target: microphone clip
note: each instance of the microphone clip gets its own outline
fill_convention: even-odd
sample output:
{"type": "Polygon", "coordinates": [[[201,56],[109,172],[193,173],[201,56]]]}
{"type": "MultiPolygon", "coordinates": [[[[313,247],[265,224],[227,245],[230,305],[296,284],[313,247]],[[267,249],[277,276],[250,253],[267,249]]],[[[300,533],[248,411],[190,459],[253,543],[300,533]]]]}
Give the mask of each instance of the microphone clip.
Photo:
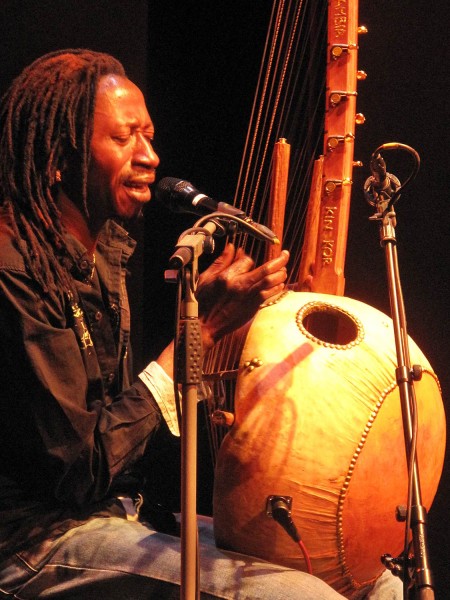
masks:
{"type": "Polygon", "coordinates": [[[403,192],[409,184],[416,176],[420,166],[420,157],[415,149],[407,145],[396,142],[391,142],[380,145],[372,154],[370,161],[370,167],[372,175],[366,180],[363,187],[365,198],[369,204],[376,207],[380,217],[389,212],[400,197],[400,192],[403,192]],[[399,180],[395,175],[386,172],[386,164],[381,154],[382,151],[403,151],[408,153],[413,159],[413,166],[412,170],[402,185],[399,180]]]}
{"type": "Polygon", "coordinates": [[[165,277],[166,281],[171,282],[175,282],[177,278],[176,272],[180,270],[189,264],[197,261],[202,254],[210,254],[214,252],[215,244],[213,236],[216,231],[219,230],[219,235],[224,235],[224,227],[215,219],[208,218],[202,220],[207,222],[202,226],[197,224],[182,233],[178,240],[175,251],[169,259],[169,268],[166,272],[165,277]]]}
{"type": "Polygon", "coordinates": [[[401,189],[401,184],[398,178],[394,175],[386,172],[386,177],[388,181],[388,185],[382,189],[380,189],[378,183],[373,175],[368,177],[365,182],[363,189],[366,200],[371,206],[379,206],[380,204],[388,203],[393,198],[397,199],[401,196],[396,194],[401,189]]]}
{"type": "Polygon", "coordinates": [[[219,212],[214,212],[201,218],[195,223],[194,227],[201,227],[205,221],[221,224],[222,228],[225,228],[227,234],[235,234],[239,229],[259,240],[271,243],[276,245],[281,243],[280,241],[274,232],[267,227],[254,221],[245,215],[242,216],[219,212]],[[223,224],[224,221],[226,225],[223,224]]]}

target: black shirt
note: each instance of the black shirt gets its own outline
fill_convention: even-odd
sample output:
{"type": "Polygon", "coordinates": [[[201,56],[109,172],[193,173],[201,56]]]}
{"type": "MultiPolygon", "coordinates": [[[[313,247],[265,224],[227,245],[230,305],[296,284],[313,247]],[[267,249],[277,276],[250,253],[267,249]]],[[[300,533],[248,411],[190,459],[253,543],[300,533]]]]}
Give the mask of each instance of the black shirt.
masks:
{"type": "Polygon", "coordinates": [[[96,265],[86,260],[85,249],[73,238],[67,238],[74,257],[77,298],[69,298],[61,291],[57,301],[43,294],[27,272],[6,215],[0,212],[0,424],[0,556],[6,556],[38,539],[54,536],[97,514],[124,514],[114,497],[113,488],[115,480],[143,455],[146,445],[161,423],[161,413],[150,392],[139,379],[132,384],[129,339],[129,306],[125,286],[126,264],[135,244],[124,230],[112,221],[108,222],[96,250],[96,265]]]}

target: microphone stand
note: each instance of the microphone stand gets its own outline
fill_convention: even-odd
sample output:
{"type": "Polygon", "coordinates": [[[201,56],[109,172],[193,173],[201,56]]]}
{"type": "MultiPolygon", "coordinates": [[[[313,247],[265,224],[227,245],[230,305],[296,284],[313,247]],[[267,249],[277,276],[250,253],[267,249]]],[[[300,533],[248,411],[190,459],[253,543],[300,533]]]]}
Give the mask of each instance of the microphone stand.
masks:
{"type": "Polygon", "coordinates": [[[180,236],[174,253],[169,261],[170,269],[165,272],[165,281],[174,282],[180,281],[182,294],[177,321],[179,325],[179,335],[175,349],[174,364],[175,368],[174,379],[181,384],[182,391],[181,414],[181,594],[181,600],[199,600],[199,567],[196,499],[197,477],[197,406],[198,398],[197,387],[202,381],[202,370],[203,356],[201,338],[201,329],[198,318],[198,305],[195,295],[199,275],[198,260],[202,253],[212,253],[214,249],[213,233],[223,236],[240,228],[256,238],[275,244],[280,243],[275,234],[267,228],[251,220],[217,211],[200,219],[189,229],[180,236]]]}
{"type": "MultiPolygon", "coordinates": [[[[202,382],[202,366],[203,356],[201,338],[201,329],[198,318],[198,305],[195,295],[198,278],[198,258],[204,252],[212,252],[214,245],[212,237],[218,224],[211,220],[201,228],[190,229],[181,236],[175,252],[168,263],[175,268],[180,282],[182,295],[179,310],[179,330],[178,343],[175,349],[175,363],[177,371],[173,376],[181,385],[182,394],[181,411],[181,578],[180,599],[185,600],[197,600],[199,596],[199,568],[196,496],[197,480],[197,405],[198,399],[197,386],[202,382]]],[[[167,281],[174,281],[174,271],[168,270],[165,275],[167,281]]]]}
{"type": "Polygon", "coordinates": [[[429,562],[427,540],[427,509],[422,505],[419,472],[416,451],[417,421],[417,410],[414,386],[414,381],[420,380],[422,369],[419,365],[411,366],[405,313],[399,273],[395,230],[396,224],[396,216],[393,206],[394,200],[399,198],[399,189],[391,199],[386,193],[375,194],[377,201],[369,203],[376,205],[378,211],[369,219],[380,222],[380,244],[384,248],[388,280],[391,314],[393,322],[397,359],[396,380],[399,387],[409,481],[408,492],[408,508],[406,512],[405,548],[402,556],[394,558],[386,554],[382,556],[382,563],[395,574],[403,579],[405,598],[425,600],[434,600],[434,594],[432,574],[429,562]],[[413,556],[409,558],[408,543],[409,528],[412,533],[413,556]],[[405,595],[409,586],[409,596],[405,595]]]}

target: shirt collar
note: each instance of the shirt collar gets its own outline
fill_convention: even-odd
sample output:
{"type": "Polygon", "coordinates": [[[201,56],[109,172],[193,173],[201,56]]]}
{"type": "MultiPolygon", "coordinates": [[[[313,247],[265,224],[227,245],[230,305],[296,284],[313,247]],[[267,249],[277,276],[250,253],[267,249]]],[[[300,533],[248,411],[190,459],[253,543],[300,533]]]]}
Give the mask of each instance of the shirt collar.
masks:
{"type": "MultiPolygon", "coordinates": [[[[123,256],[126,262],[134,252],[136,246],[136,242],[121,225],[112,220],[108,220],[100,233],[97,244],[96,253],[104,254],[106,249],[114,247],[122,250],[123,256]]],[[[88,279],[92,276],[95,265],[95,260],[93,260],[82,243],[70,233],[66,233],[66,242],[68,250],[73,260],[73,264],[71,268],[72,275],[77,279],[88,279]]]]}

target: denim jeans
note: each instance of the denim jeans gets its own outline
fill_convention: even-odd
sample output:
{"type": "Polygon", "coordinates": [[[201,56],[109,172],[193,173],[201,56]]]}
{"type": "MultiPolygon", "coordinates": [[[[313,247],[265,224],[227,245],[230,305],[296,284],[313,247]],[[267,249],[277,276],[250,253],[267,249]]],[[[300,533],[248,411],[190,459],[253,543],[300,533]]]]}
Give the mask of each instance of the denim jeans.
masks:
{"type": "MultiPolygon", "coordinates": [[[[49,545],[43,544],[38,548],[17,556],[0,566],[0,598],[82,600],[174,600],[180,598],[180,539],[154,530],[139,522],[113,518],[95,518],[86,524],[71,530],[49,545]]],[[[211,519],[200,517],[199,522],[200,588],[202,600],[343,600],[342,596],[316,577],[300,571],[268,563],[259,559],[217,549],[214,543],[211,519]]],[[[371,600],[402,600],[402,582],[387,572],[378,581],[374,589],[366,597],[371,600]]]]}

